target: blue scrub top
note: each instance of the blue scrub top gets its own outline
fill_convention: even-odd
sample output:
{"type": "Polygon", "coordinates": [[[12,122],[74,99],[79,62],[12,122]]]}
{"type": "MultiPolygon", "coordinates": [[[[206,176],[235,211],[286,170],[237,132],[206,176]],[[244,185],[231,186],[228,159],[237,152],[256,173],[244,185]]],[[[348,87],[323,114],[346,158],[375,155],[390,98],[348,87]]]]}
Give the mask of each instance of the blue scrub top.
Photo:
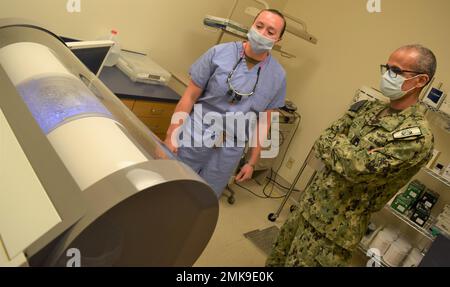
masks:
{"type": "MultiPolygon", "coordinates": [[[[192,65],[189,72],[192,80],[197,86],[203,89],[203,93],[198,100],[196,104],[202,104],[202,115],[197,115],[196,119],[202,119],[205,114],[209,112],[216,112],[224,116],[228,112],[242,112],[245,114],[250,111],[257,113],[271,109],[275,109],[284,106],[286,92],[286,74],[283,68],[276,59],[269,55],[264,61],[259,63],[249,70],[244,56],[234,73],[231,82],[234,88],[241,93],[249,93],[253,90],[257,77],[258,68],[261,66],[261,70],[259,80],[253,95],[249,97],[243,97],[240,102],[234,104],[230,104],[232,97],[227,94],[228,90],[227,77],[243,54],[244,49],[243,42],[231,42],[218,45],[211,48],[192,65]]],[[[194,110],[190,119],[194,119],[194,110]]],[[[196,123],[202,125],[204,130],[207,128],[201,123],[196,123]]]]}
{"type": "Polygon", "coordinates": [[[192,143],[200,144],[196,147],[180,147],[178,151],[178,157],[204,178],[213,188],[219,197],[238,164],[243,152],[243,147],[234,147],[212,148],[200,147],[202,138],[213,138],[217,135],[207,134],[208,126],[202,120],[204,115],[210,112],[221,114],[225,125],[225,114],[231,112],[246,114],[251,111],[256,113],[284,106],[286,91],[286,73],[276,59],[269,55],[263,62],[259,63],[249,70],[244,56],[234,73],[231,82],[234,88],[241,93],[251,93],[255,84],[259,67],[261,66],[259,80],[253,95],[249,97],[243,97],[241,101],[231,104],[232,96],[227,94],[228,90],[227,77],[242,56],[244,51],[243,42],[231,42],[212,47],[193,64],[190,69],[191,80],[204,91],[196,103],[202,106],[201,115],[198,110],[194,109],[191,114],[191,120],[190,127],[192,143]],[[194,124],[201,127],[201,131],[193,129],[194,124]]]}

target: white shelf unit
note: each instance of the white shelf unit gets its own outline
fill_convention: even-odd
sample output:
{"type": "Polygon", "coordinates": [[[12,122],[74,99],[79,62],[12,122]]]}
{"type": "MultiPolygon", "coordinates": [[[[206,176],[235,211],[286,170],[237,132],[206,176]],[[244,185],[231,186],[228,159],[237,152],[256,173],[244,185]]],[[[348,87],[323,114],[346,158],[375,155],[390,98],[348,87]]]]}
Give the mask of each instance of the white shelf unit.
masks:
{"type": "Polygon", "coordinates": [[[424,104],[428,110],[438,114],[444,119],[448,121],[450,121],[450,115],[447,114],[435,108],[424,102],[421,103],[424,104]]]}
{"type": "Polygon", "coordinates": [[[431,232],[431,228],[434,222],[434,218],[430,217],[425,224],[424,227],[420,227],[420,226],[411,221],[409,217],[396,211],[390,206],[386,205],[385,208],[387,210],[397,217],[400,220],[408,225],[415,230],[420,233],[427,238],[433,241],[435,238],[431,232]]]}
{"type": "Polygon", "coordinates": [[[450,181],[438,174],[431,170],[431,169],[425,167],[421,169],[427,174],[434,178],[435,179],[439,181],[443,184],[450,188],[450,181]]]}
{"type": "MultiPolygon", "coordinates": [[[[423,227],[421,227],[410,220],[408,216],[397,211],[393,209],[390,205],[391,201],[382,209],[393,215],[397,219],[411,228],[420,234],[430,242],[432,243],[436,237],[431,230],[435,222],[435,218],[432,216],[429,218],[423,227]]],[[[421,169],[425,175],[429,175],[432,179],[437,181],[444,185],[450,192],[450,181],[449,181],[440,175],[425,167],[421,169]]],[[[369,259],[371,259],[375,262],[381,267],[392,267],[381,258],[372,257],[367,255],[368,249],[360,244],[358,247],[359,251],[363,253],[369,259]]],[[[447,236],[446,234],[443,235],[447,236]]]]}

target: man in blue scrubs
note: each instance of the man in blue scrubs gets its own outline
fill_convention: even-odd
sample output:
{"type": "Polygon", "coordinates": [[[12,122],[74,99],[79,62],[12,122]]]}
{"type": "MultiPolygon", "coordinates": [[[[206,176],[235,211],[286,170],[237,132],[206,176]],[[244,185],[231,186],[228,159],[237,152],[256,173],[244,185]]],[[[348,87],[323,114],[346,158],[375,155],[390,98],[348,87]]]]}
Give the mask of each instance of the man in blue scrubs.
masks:
{"type": "MultiPolygon", "coordinates": [[[[286,82],[285,71],[275,58],[269,53],[272,47],[282,39],[286,23],[282,14],[275,10],[263,10],[256,18],[248,34],[249,41],[225,43],[212,47],[193,64],[190,70],[191,81],[176,108],[174,115],[182,113],[190,114],[190,121],[184,121],[184,131],[189,130],[183,137],[189,136],[193,142],[190,147],[173,141],[177,138],[173,133],[181,129],[179,120],[172,119],[172,123],[167,132],[165,143],[171,151],[177,154],[179,159],[199,174],[214,190],[219,198],[239,163],[244,151],[244,147],[236,142],[236,131],[230,131],[228,122],[223,129],[223,133],[218,134],[210,131],[211,125],[205,123],[203,119],[205,115],[212,112],[224,118],[223,122],[227,122],[226,113],[248,113],[271,112],[284,105],[286,90],[286,82]],[[215,147],[206,146],[203,142],[206,138],[213,139],[222,143],[215,147]],[[230,140],[234,145],[230,147],[224,140],[230,140]],[[193,128],[194,125],[201,128],[193,128]]],[[[259,141],[256,146],[252,148],[250,160],[242,167],[236,178],[236,182],[242,182],[251,178],[254,167],[260,157],[261,147],[259,141]]]]}

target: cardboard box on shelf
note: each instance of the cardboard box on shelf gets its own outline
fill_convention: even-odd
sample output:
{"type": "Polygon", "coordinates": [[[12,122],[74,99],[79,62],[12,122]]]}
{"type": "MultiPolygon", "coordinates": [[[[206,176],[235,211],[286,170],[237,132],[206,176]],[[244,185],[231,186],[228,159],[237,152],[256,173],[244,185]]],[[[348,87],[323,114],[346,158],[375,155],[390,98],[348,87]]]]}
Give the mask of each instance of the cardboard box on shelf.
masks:
{"type": "Polygon", "coordinates": [[[412,207],[414,203],[414,199],[402,193],[397,196],[392,203],[391,206],[393,209],[403,214],[412,207]]]}
{"type": "Polygon", "coordinates": [[[429,189],[426,189],[421,198],[420,198],[418,202],[423,203],[423,204],[426,208],[431,210],[437,202],[439,198],[439,194],[436,193],[429,189]]]}

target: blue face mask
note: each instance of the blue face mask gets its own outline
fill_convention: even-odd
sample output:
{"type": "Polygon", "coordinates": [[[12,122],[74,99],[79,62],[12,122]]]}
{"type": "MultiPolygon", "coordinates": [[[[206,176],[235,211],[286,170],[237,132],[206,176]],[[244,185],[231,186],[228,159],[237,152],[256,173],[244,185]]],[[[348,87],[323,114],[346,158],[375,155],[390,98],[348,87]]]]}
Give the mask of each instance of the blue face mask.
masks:
{"type": "Polygon", "coordinates": [[[275,45],[275,41],[271,39],[267,38],[262,35],[253,27],[249,30],[249,31],[247,35],[252,49],[256,54],[261,54],[270,51],[273,47],[275,45]]]}
{"type": "MultiPolygon", "coordinates": [[[[415,87],[407,91],[403,91],[402,88],[403,85],[406,80],[409,80],[398,74],[396,78],[391,77],[388,71],[383,75],[380,87],[381,91],[384,95],[392,100],[397,100],[405,96],[406,94],[415,89],[415,87]]],[[[418,76],[413,77],[414,78],[418,76]]]]}

